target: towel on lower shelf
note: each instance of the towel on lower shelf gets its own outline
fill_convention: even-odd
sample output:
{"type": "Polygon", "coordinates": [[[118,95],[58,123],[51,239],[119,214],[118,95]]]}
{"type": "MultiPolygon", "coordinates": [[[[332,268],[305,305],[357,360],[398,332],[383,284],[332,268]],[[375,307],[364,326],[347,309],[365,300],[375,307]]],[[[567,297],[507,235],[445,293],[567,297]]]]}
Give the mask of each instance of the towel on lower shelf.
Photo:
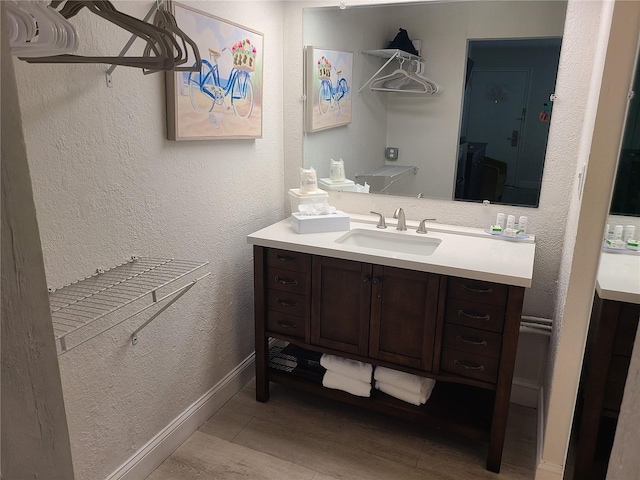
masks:
{"type": "Polygon", "coordinates": [[[320,364],[326,369],[365,383],[371,384],[371,379],[373,368],[371,364],[369,364],[328,354],[323,354],[320,360],[320,364]]]}
{"type": "Polygon", "coordinates": [[[324,387],[334,389],[341,390],[356,396],[365,397],[371,397],[371,383],[356,380],[331,370],[327,370],[323,377],[322,383],[324,387]]]}
{"type": "Polygon", "coordinates": [[[384,367],[376,367],[374,373],[374,380],[388,384],[412,393],[422,394],[430,388],[433,389],[434,380],[400,371],[391,369],[384,367]]]}
{"type": "Polygon", "coordinates": [[[424,405],[429,398],[435,384],[435,381],[431,380],[432,383],[430,387],[419,393],[411,392],[387,383],[379,381],[375,381],[375,388],[389,395],[417,406],[424,405]]]}

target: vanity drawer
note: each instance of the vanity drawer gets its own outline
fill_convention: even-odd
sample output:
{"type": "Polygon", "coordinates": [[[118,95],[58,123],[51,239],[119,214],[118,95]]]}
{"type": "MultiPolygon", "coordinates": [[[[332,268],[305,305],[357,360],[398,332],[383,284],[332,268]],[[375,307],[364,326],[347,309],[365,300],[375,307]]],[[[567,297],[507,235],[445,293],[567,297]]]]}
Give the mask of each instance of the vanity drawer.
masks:
{"type": "Polygon", "coordinates": [[[448,294],[449,298],[454,298],[472,302],[495,305],[505,307],[508,294],[508,286],[494,283],[487,282],[454,277],[449,279],[448,288],[448,294]]]}
{"type": "Polygon", "coordinates": [[[493,305],[484,304],[452,298],[448,300],[445,317],[445,322],[475,328],[502,333],[504,320],[504,308],[493,305]]]}
{"type": "Polygon", "coordinates": [[[310,272],[311,268],[311,255],[302,253],[269,248],[267,251],[267,266],[287,270],[302,272],[310,272]]]}
{"type": "Polygon", "coordinates": [[[463,351],[470,353],[495,358],[499,358],[502,339],[502,335],[484,330],[470,328],[448,323],[444,328],[443,347],[463,351]]]}
{"type": "Polygon", "coordinates": [[[305,318],[272,311],[267,312],[267,331],[271,332],[280,333],[291,337],[295,337],[303,339],[305,338],[305,318]]]}
{"type": "Polygon", "coordinates": [[[274,311],[290,315],[298,316],[306,318],[308,309],[308,300],[306,296],[300,295],[274,290],[267,290],[267,311],[274,311]]]}
{"type": "Polygon", "coordinates": [[[494,383],[497,378],[499,359],[474,354],[448,348],[444,348],[442,353],[441,364],[441,370],[445,372],[453,373],[458,375],[483,381],[494,383]]]}
{"type": "Polygon", "coordinates": [[[307,287],[309,284],[309,274],[304,272],[299,272],[275,268],[267,268],[266,280],[267,288],[297,294],[303,295],[307,293],[307,287]]]}

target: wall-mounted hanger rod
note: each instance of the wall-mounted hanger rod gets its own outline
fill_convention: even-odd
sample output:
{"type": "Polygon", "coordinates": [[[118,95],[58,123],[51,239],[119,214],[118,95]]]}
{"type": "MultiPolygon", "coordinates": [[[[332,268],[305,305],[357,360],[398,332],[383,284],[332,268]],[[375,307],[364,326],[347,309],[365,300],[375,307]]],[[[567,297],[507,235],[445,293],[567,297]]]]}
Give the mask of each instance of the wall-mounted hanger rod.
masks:
{"type": "MultiPolygon", "coordinates": [[[[144,22],[148,22],[154,13],[161,8],[165,1],[166,0],[156,0],[153,5],[143,19],[144,22]]],[[[120,57],[124,56],[131,47],[135,41],[137,37],[136,35],[132,35],[121,51],[118,56],[120,57]]],[[[108,87],[113,87],[112,74],[114,72],[118,65],[111,65],[106,74],[106,82],[108,87]]]]}

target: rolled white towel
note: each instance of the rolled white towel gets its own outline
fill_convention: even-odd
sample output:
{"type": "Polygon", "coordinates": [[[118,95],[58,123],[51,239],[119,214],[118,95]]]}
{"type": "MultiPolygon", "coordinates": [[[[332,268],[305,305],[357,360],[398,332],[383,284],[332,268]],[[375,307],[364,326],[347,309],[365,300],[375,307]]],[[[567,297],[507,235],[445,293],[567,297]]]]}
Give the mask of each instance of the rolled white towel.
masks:
{"type": "Polygon", "coordinates": [[[371,397],[371,383],[363,382],[343,375],[331,370],[327,370],[324,375],[322,383],[324,387],[344,391],[353,395],[363,397],[371,397]]]}
{"type": "Polygon", "coordinates": [[[379,381],[375,381],[375,388],[389,395],[417,406],[425,404],[432,392],[435,381],[431,380],[432,384],[422,392],[418,393],[410,392],[401,388],[379,381]]]}
{"type": "Polygon", "coordinates": [[[373,368],[371,364],[327,354],[323,354],[320,360],[320,364],[326,369],[336,372],[359,381],[371,384],[371,379],[373,368]]]}
{"type": "Polygon", "coordinates": [[[374,379],[410,392],[419,394],[424,392],[434,380],[427,378],[383,367],[377,366],[374,372],[374,379]]]}

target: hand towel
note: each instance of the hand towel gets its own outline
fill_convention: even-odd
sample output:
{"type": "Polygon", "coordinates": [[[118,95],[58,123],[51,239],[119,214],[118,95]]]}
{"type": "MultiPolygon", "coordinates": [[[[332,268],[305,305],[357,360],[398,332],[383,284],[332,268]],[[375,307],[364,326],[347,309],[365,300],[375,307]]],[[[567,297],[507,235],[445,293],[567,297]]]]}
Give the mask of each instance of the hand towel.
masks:
{"type": "Polygon", "coordinates": [[[401,388],[379,381],[375,381],[375,388],[389,395],[417,406],[425,404],[432,392],[435,381],[431,380],[432,384],[424,392],[418,393],[410,392],[401,388]]]}
{"type": "Polygon", "coordinates": [[[374,379],[410,392],[418,394],[423,393],[428,387],[433,380],[428,378],[423,377],[391,369],[377,366],[374,372],[374,379]]]}
{"type": "Polygon", "coordinates": [[[344,391],[353,395],[363,397],[371,397],[371,383],[363,382],[343,375],[334,371],[327,370],[323,377],[322,383],[324,387],[344,391]]]}
{"type": "Polygon", "coordinates": [[[354,360],[327,354],[323,354],[320,360],[320,364],[328,370],[339,373],[343,375],[359,381],[371,384],[371,378],[373,369],[372,365],[354,360]]]}

